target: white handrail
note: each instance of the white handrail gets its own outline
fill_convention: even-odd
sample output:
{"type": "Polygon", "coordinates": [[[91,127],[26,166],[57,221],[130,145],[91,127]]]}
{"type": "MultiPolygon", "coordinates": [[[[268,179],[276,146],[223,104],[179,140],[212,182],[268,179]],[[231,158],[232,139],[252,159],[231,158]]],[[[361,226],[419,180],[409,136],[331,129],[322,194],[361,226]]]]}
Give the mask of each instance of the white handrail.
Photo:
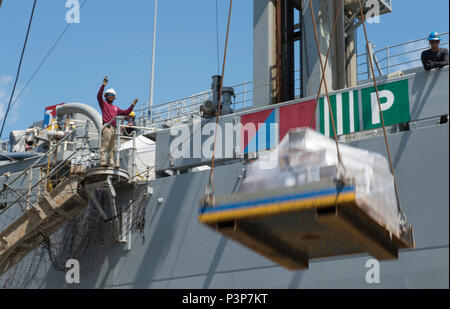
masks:
{"type": "MultiPolygon", "coordinates": [[[[178,121],[182,118],[194,115],[200,115],[200,106],[205,101],[211,97],[211,89],[185,98],[170,101],[159,105],[153,106],[150,120],[148,116],[150,109],[147,103],[141,108],[134,110],[141,115],[135,120],[139,123],[148,125],[150,121],[150,127],[155,128],[159,127],[164,123],[174,121],[178,121]]],[[[413,60],[409,59],[398,63],[392,60],[425,49],[427,47],[413,48],[411,50],[401,51],[396,53],[394,49],[428,39],[426,38],[421,38],[397,44],[387,46],[381,49],[374,51],[374,54],[379,54],[386,51],[386,56],[379,60],[380,70],[387,70],[387,74],[391,73],[391,68],[399,67],[403,65],[410,65],[420,60],[419,58],[413,60]]],[[[233,109],[237,110],[251,106],[253,101],[253,92],[257,89],[270,86],[270,83],[258,85],[254,85],[252,81],[247,81],[232,86],[235,90],[235,99],[233,103],[233,109]]],[[[294,90],[296,95],[301,91],[297,86],[294,90]]],[[[449,32],[440,33],[441,36],[448,36],[449,32]]],[[[368,73],[366,72],[358,72],[357,75],[360,76],[368,73]]],[[[365,61],[357,64],[358,67],[367,63],[365,61]]],[[[441,46],[447,46],[449,42],[442,42],[441,46]]],[[[356,55],[358,58],[366,55],[366,53],[356,55]]],[[[301,78],[296,78],[295,83],[299,82],[301,78]]],[[[293,72],[297,73],[301,71],[297,69],[293,72]]]]}

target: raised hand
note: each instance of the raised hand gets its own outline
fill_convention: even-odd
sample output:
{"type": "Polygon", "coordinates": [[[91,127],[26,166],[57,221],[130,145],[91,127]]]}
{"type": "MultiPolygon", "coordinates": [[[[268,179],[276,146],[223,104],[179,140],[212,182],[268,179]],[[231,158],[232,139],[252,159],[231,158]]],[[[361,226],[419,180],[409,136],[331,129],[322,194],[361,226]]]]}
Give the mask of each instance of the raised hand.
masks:
{"type": "Polygon", "coordinates": [[[108,78],[106,75],[103,81],[103,85],[106,86],[108,83],[108,78]]]}
{"type": "Polygon", "coordinates": [[[136,97],[132,103],[133,107],[134,106],[137,104],[138,100],[136,97]]]}

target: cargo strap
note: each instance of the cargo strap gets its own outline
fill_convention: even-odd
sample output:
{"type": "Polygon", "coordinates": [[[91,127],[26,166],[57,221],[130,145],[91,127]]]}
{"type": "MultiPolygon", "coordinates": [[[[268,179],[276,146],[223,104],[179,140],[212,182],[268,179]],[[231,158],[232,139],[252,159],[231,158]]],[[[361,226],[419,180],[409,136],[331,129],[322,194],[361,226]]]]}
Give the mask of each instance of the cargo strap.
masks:
{"type": "Polygon", "coordinates": [[[223,80],[225,69],[226,62],[227,48],[229,34],[230,22],[232,6],[233,1],[230,0],[230,4],[228,16],[228,20],[226,38],[224,53],[223,59],[222,72],[220,83],[220,88],[219,92],[218,105],[216,119],[216,126],[214,134],[213,152],[212,153],[211,167],[209,179],[209,183],[206,189],[205,196],[208,198],[213,198],[214,194],[214,186],[213,175],[215,158],[216,140],[217,133],[219,121],[220,112],[221,108],[221,100],[223,88],[223,80]]]}
{"type": "MultiPolygon", "coordinates": [[[[377,98],[378,108],[382,125],[385,143],[387,151],[390,167],[394,182],[394,186],[396,195],[398,211],[399,211],[400,226],[404,231],[406,227],[407,218],[401,206],[395,174],[391,157],[391,155],[384,122],[380,101],[375,75],[372,57],[368,57],[372,74],[374,86],[377,98]]],[[[361,0],[359,0],[360,14],[365,36],[367,51],[369,44],[365,23],[365,19],[363,11],[362,6],[361,0]]]]}

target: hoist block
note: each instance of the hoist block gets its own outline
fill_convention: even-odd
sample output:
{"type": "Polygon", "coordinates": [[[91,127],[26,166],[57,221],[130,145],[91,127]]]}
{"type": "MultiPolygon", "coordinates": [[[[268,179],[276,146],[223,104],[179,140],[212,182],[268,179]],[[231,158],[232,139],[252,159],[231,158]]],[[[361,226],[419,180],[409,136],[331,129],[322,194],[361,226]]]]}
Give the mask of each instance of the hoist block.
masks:
{"type": "Polygon", "coordinates": [[[362,205],[356,198],[355,186],[350,183],[339,186],[330,182],[302,185],[302,186],[252,192],[239,193],[216,198],[213,207],[202,207],[199,211],[199,221],[207,225],[222,234],[244,245],[290,270],[304,269],[308,267],[310,259],[362,253],[368,253],[380,260],[393,259],[398,258],[398,250],[402,248],[409,248],[414,247],[412,227],[407,227],[399,233],[393,232],[367,214],[365,210],[369,205],[362,205]]]}

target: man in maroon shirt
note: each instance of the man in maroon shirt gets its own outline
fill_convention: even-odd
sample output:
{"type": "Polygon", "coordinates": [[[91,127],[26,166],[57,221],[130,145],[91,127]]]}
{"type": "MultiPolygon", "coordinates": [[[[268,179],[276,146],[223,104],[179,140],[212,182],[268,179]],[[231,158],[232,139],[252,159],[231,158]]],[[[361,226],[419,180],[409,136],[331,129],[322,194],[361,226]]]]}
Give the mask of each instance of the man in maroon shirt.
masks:
{"type": "Polygon", "coordinates": [[[102,111],[102,116],[103,126],[101,134],[100,164],[101,167],[114,166],[114,152],[117,144],[116,127],[116,116],[122,115],[126,116],[131,112],[138,101],[137,97],[128,109],[123,110],[113,105],[116,96],[114,89],[108,89],[105,94],[106,102],[103,98],[104,87],[108,84],[108,78],[105,77],[98,93],[97,97],[99,105],[102,111]]]}

